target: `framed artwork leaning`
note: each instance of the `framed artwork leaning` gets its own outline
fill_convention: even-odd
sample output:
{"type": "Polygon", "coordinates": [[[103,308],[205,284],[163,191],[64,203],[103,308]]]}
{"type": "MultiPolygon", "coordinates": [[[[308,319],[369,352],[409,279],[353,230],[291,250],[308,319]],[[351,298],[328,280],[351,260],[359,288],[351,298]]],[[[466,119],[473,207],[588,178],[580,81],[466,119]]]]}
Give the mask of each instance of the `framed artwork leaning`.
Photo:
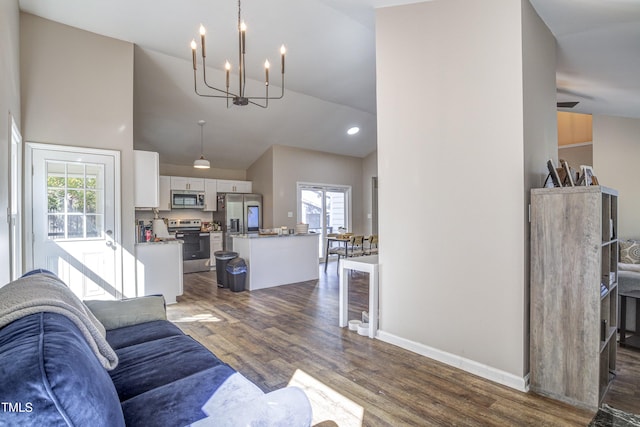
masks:
{"type": "Polygon", "coordinates": [[[597,178],[594,173],[592,166],[586,165],[580,165],[581,171],[580,183],[586,186],[599,185],[597,178]]]}

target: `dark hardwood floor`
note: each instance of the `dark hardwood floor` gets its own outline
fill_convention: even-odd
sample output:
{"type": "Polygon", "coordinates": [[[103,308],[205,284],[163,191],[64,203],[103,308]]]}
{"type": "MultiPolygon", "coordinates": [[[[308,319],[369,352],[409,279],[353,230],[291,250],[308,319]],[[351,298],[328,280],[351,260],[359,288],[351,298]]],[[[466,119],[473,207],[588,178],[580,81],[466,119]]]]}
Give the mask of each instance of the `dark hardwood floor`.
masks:
{"type": "MultiPolygon", "coordinates": [[[[367,426],[426,426],[430,425],[501,426],[586,426],[595,414],[536,394],[519,392],[378,340],[373,340],[338,326],[338,275],[333,261],[326,272],[320,265],[320,280],[249,292],[234,293],[216,286],[215,272],[185,274],[183,297],[178,297],[178,304],[168,306],[168,317],[190,335],[205,345],[219,357],[267,392],[286,386],[299,369],[363,408],[361,424],[367,426]]],[[[640,353],[622,348],[618,354],[618,375],[606,399],[611,406],[631,412],[640,412],[640,353]]],[[[353,273],[350,287],[350,318],[359,318],[367,303],[368,276],[361,273],[353,273]]],[[[318,426],[341,425],[338,419],[313,419],[318,426]]]]}

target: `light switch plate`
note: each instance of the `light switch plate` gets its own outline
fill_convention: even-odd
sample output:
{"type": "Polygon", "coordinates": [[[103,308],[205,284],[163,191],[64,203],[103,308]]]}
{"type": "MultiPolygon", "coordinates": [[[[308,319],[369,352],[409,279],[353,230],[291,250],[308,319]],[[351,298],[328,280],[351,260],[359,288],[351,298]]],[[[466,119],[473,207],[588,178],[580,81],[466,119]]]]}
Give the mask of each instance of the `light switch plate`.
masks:
{"type": "Polygon", "coordinates": [[[290,219],[291,218],[293,217],[293,212],[291,212],[289,211],[287,215],[290,219]]]}

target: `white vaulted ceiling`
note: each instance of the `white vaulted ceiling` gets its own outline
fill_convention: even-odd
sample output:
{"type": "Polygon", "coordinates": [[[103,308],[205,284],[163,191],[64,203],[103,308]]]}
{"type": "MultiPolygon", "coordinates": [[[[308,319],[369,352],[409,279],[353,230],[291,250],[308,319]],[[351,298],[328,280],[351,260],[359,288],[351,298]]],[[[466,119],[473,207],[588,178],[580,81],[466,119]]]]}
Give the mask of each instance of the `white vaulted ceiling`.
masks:
{"type": "MultiPolygon", "coordinates": [[[[134,107],[134,146],[138,149],[159,151],[162,163],[190,165],[200,154],[200,130],[197,120],[205,119],[205,155],[215,168],[246,169],[272,144],[282,144],[359,157],[364,157],[376,149],[375,42],[375,7],[412,2],[384,0],[243,0],[242,15],[247,24],[247,68],[250,93],[262,95],[263,62],[267,57],[272,64],[270,92],[277,93],[279,88],[279,45],[287,45],[286,92],[282,100],[270,102],[267,110],[252,106],[227,108],[223,100],[198,97],[194,92],[189,42],[196,36],[200,22],[207,28],[207,59],[209,79],[224,84],[222,69],[225,59],[237,65],[237,0],[191,0],[178,2],[170,0],[20,0],[21,10],[58,22],[135,44],[134,107]],[[346,130],[355,124],[362,130],[356,136],[346,136],[346,130]]],[[[581,101],[572,111],[633,117],[640,116],[640,0],[530,0],[558,40],[558,101],[581,101]]]]}

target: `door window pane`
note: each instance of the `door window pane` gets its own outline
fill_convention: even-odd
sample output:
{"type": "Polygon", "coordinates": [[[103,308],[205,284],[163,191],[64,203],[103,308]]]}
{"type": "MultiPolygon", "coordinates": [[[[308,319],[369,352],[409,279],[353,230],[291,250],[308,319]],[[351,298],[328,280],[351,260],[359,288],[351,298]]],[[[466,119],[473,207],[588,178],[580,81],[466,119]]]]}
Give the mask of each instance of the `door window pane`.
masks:
{"type": "Polygon", "coordinates": [[[64,212],[65,190],[48,189],[48,212],[51,213],[64,212]]]}
{"type": "Polygon", "coordinates": [[[79,215],[68,215],[67,218],[67,223],[68,227],[67,232],[67,238],[80,238],[84,237],[84,220],[83,216],[79,215]]]}
{"type": "Polygon", "coordinates": [[[322,203],[323,192],[322,190],[308,189],[303,189],[301,192],[301,221],[306,224],[309,224],[309,231],[313,231],[321,234],[322,226],[321,218],[323,210],[322,203]]]}
{"type": "Polygon", "coordinates": [[[101,230],[103,229],[102,220],[102,215],[86,215],[86,238],[96,238],[101,237],[101,230]]]}
{"type": "Polygon", "coordinates": [[[97,213],[97,193],[98,192],[89,190],[85,192],[86,198],[86,213],[97,213]]]}
{"type": "Polygon", "coordinates": [[[62,239],[65,237],[65,215],[48,215],[48,233],[49,239],[53,240],[62,239]]]}
{"type": "Polygon", "coordinates": [[[327,226],[327,233],[337,233],[339,228],[347,229],[346,210],[346,195],[344,191],[336,192],[338,191],[326,191],[326,204],[327,226]]]}

